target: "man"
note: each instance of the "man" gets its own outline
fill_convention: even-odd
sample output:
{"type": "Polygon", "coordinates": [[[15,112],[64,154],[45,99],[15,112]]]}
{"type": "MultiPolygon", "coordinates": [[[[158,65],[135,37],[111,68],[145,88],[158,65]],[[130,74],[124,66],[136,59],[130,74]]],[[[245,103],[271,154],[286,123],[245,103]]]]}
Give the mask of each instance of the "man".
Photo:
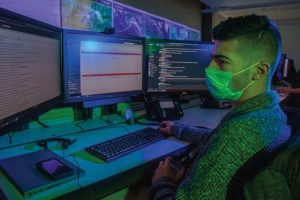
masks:
{"type": "Polygon", "coordinates": [[[271,152],[288,139],[289,135],[285,130],[286,124],[286,117],[278,105],[279,101],[277,93],[270,90],[270,83],[281,54],[281,41],[279,32],[274,23],[264,16],[251,15],[243,17],[230,18],[216,26],[213,31],[213,35],[215,42],[215,47],[212,53],[212,61],[206,71],[206,79],[209,90],[214,97],[219,100],[228,100],[233,102],[234,107],[224,118],[215,130],[197,129],[167,121],[160,123],[160,131],[167,135],[173,135],[180,139],[199,145],[205,143],[206,147],[188,169],[176,173],[171,167],[171,158],[161,161],[152,178],[152,186],[150,190],[150,199],[160,200],[169,199],[225,199],[230,182],[236,173],[249,159],[262,150],[271,152]]]}

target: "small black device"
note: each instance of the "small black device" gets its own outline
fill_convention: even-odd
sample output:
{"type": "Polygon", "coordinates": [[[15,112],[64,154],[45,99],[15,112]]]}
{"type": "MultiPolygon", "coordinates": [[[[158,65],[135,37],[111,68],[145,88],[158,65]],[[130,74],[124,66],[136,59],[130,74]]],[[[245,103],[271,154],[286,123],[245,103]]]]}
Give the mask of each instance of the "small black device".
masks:
{"type": "Polygon", "coordinates": [[[72,144],[77,141],[75,140],[77,139],[70,140],[72,139],[61,138],[53,137],[55,138],[51,138],[43,140],[38,141],[37,144],[45,149],[48,149],[48,142],[54,142],[52,141],[61,142],[62,148],[62,149],[66,149],[72,144]]]}
{"type": "MultiPolygon", "coordinates": [[[[24,198],[29,197],[31,198],[39,193],[52,189],[60,185],[65,184],[71,181],[77,180],[86,173],[86,172],[76,165],[49,150],[41,150],[6,158],[0,160],[0,169],[16,188],[24,198]],[[56,180],[49,177],[44,170],[52,174],[55,178],[66,177],[56,180]],[[69,169],[70,167],[73,171],[72,175],[69,169]],[[61,172],[61,174],[57,176],[57,172],[61,172]],[[66,176],[70,174],[72,176],[66,176]],[[67,166],[66,168],[63,166],[67,166]]],[[[54,195],[50,194],[49,198],[54,195]]],[[[34,199],[38,199],[35,196],[34,199]]]]}
{"type": "Polygon", "coordinates": [[[188,168],[195,159],[196,157],[203,147],[200,145],[191,151],[185,156],[178,160],[176,159],[172,159],[170,165],[171,169],[178,173],[179,172],[180,172],[182,168],[188,168]]]}
{"type": "Polygon", "coordinates": [[[153,100],[151,96],[145,96],[145,104],[148,117],[151,120],[156,120],[160,121],[168,119],[168,120],[172,120],[177,119],[183,116],[184,114],[179,101],[169,98],[160,98],[153,100]]]}
{"type": "Polygon", "coordinates": [[[119,137],[100,143],[93,145],[89,147],[85,148],[88,152],[106,161],[111,161],[118,158],[126,155],[141,148],[146,146],[163,139],[165,137],[158,131],[160,130],[156,129],[148,127],[144,129],[119,137]]]}
{"type": "Polygon", "coordinates": [[[58,180],[61,179],[66,178],[73,175],[74,173],[74,169],[64,164],[57,159],[56,158],[52,158],[42,161],[41,161],[35,164],[36,168],[41,172],[46,175],[50,178],[54,180],[58,180]]]}

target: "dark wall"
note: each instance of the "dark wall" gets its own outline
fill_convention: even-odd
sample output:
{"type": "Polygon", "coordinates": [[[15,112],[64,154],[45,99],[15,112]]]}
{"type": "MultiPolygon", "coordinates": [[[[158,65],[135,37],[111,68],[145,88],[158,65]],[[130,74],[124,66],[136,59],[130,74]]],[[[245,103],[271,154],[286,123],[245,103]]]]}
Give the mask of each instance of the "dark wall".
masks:
{"type": "MultiPolygon", "coordinates": [[[[212,19],[213,21],[212,15],[213,17],[212,13],[203,13],[202,16],[201,21],[202,19],[202,24],[201,39],[202,41],[211,42],[212,40],[212,19]]],[[[210,7],[205,6],[207,5],[202,4],[202,8],[205,9],[210,7]]]]}

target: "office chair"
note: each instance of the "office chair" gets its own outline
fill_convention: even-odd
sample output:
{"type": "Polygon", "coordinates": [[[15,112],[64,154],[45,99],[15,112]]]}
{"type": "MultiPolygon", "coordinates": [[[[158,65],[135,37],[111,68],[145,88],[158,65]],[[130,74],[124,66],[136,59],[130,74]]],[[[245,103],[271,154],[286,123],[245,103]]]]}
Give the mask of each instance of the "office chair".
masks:
{"type": "Polygon", "coordinates": [[[300,127],[293,134],[288,141],[275,151],[269,154],[265,154],[260,152],[252,158],[241,168],[237,172],[232,179],[228,187],[226,199],[237,200],[245,199],[245,188],[246,188],[248,195],[256,196],[259,200],[263,195],[263,199],[268,198],[267,194],[274,195],[271,190],[268,190],[268,187],[276,185],[276,193],[280,194],[275,198],[280,199],[300,199],[300,192],[299,188],[300,182],[300,127]],[[266,189],[262,187],[266,185],[266,189]],[[259,187],[259,191],[255,190],[259,187]],[[263,179],[266,182],[262,182],[263,179]],[[267,190],[271,193],[266,192],[267,190]]]}
{"type": "Polygon", "coordinates": [[[291,107],[282,107],[282,108],[285,113],[287,117],[287,124],[291,126],[292,132],[292,136],[299,128],[300,130],[300,110],[299,108],[291,107]]]}

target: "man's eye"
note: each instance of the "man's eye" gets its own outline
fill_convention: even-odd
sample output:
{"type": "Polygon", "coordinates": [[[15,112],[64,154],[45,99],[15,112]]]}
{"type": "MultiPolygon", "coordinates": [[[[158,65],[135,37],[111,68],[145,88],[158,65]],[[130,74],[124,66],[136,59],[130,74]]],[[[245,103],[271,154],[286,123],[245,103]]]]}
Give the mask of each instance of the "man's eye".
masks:
{"type": "Polygon", "coordinates": [[[218,65],[222,65],[228,63],[224,60],[220,59],[216,59],[215,61],[218,65]]]}

